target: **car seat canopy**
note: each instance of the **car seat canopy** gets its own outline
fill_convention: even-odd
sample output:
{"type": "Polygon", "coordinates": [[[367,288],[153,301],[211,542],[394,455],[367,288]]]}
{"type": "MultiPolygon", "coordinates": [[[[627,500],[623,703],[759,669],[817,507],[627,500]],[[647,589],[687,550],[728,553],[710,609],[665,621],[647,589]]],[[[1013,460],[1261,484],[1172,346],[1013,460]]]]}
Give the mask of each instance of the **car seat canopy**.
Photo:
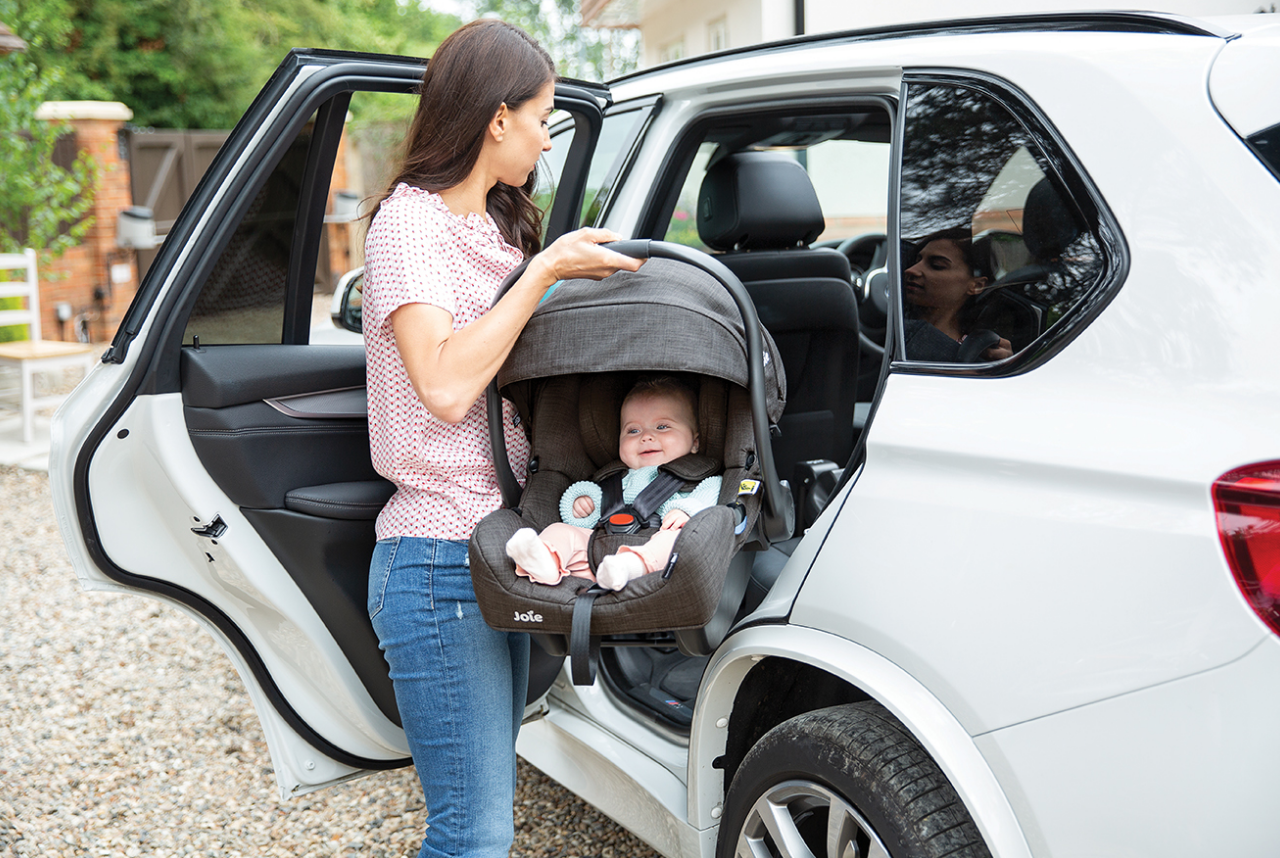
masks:
{"type": "MultiPolygon", "coordinates": [[[[636,272],[620,272],[600,281],[564,280],[542,303],[525,328],[498,375],[499,389],[519,407],[523,404],[514,386],[521,381],[586,372],[677,372],[713,376],[745,388],[749,385],[746,336],[741,314],[722,284],[705,271],[673,259],[651,258],[636,272]]],[[[765,334],[764,375],[767,414],[771,423],[779,420],[785,401],[785,381],[772,340],[765,334]]]]}

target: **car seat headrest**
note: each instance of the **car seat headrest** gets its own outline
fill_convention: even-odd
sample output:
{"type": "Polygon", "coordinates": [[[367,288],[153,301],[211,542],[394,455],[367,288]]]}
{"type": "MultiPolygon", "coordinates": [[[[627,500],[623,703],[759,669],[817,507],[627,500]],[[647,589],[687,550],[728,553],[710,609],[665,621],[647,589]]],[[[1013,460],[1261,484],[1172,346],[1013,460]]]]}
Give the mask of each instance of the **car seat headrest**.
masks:
{"type": "Polygon", "coordinates": [[[718,251],[773,249],[807,246],[823,231],[825,224],[820,203],[806,171],[796,160],[780,152],[738,152],[715,162],[704,177],[700,190],[697,211],[697,226],[700,239],[709,247],[718,251]]]}
{"type": "Polygon", "coordinates": [[[1075,216],[1049,178],[1045,176],[1031,188],[1024,205],[1023,220],[1023,242],[1033,258],[1041,262],[1057,259],[1070,244],[1080,235],[1081,229],[1075,216]]]}

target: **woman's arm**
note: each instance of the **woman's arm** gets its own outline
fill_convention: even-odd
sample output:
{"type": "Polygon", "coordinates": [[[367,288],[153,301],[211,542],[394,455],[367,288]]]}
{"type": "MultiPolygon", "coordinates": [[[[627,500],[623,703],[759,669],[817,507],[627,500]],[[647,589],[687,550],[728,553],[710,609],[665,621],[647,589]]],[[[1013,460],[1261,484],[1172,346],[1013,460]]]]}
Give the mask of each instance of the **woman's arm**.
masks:
{"type": "Polygon", "coordinates": [[[459,330],[453,330],[451,316],[445,309],[427,304],[405,304],[389,315],[398,349],[416,393],[433,416],[450,423],[460,422],[499,370],[519,334],[549,287],[561,279],[580,278],[601,279],[619,270],[636,271],[642,262],[598,245],[621,238],[608,230],[585,228],[565,235],[533,258],[523,274],[492,310],[459,330]]]}

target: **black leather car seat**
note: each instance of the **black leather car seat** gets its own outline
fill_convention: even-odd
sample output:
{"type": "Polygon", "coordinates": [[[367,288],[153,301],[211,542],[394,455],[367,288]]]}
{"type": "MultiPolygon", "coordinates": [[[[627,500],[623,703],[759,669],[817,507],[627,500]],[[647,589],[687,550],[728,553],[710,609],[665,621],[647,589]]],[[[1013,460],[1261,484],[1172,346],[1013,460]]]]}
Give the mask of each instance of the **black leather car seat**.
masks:
{"type": "Polygon", "coordinates": [[[1046,329],[1049,323],[1047,307],[1057,281],[1066,273],[1062,258],[1065,251],[1081,234],[1082,226],[1050,179],[1046,176],[1036,183],[1028,193],[1024,206],[1022,224],[1022,241],[1030,258],[1027,263],[1003,275],[988,289],[978,296],[979,311],[973,328],[994,330],[1010,340],[1015,353],[1025,348],[1046,329]]]}
{"type": "Polygon", "coordinates": [[[850,458],[855,440],[854,417],[859,354],[858,317],[848,258],[832,248],[808,248],[826,225],[818,198],[805,169],[791,156],[773,152],[739,152],[720,159],[710,167],[701,185],[697,213],[698,235],[741,280],[754,300],[760,320],[778,346],[786,376],[788,397],[773,446],[779,476],[793,481],[796,463],[812,459],[827,459],[843,466],[850,458]]]}

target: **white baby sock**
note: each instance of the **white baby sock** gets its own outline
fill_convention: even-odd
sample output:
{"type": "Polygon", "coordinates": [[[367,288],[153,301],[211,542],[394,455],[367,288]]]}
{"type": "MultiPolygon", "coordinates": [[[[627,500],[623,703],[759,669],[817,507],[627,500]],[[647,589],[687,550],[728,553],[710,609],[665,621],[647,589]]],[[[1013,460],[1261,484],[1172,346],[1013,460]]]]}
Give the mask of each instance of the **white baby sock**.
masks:
{"type": "Polygon", "coordinates": [[[562,577],[550,550],[541,539],[536,531],[530,528],[521,528],[511,537],[505,547],[506,554],[536,582],[553,585],[558,584],[562,577]]]}
{"type": "Polygon", "coordinates": [[[645,575],[647,571],[643,561],[637,553],[627,551],[608,556],[601,561],[596,573],[597,583],[603,587],[616,591],[620,590],[630,581],[645,575]]]}

